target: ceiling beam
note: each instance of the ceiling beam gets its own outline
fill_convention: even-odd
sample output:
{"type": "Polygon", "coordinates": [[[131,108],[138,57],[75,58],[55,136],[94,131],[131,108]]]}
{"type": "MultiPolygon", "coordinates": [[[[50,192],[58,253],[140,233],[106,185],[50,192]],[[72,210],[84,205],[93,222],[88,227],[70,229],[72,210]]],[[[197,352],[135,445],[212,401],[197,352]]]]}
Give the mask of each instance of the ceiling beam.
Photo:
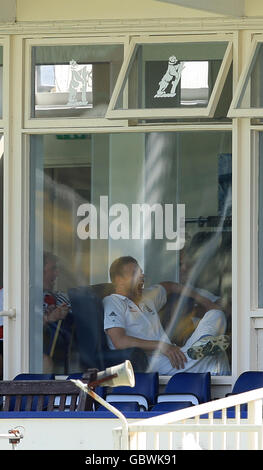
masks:
{"type": "Polygon", "coordinates": [[[166,3],[170,3],[188,8],[196,9],[219,14],[235,17],[241,17],[245,16],[245,0],[155,0],[166,3]]]}

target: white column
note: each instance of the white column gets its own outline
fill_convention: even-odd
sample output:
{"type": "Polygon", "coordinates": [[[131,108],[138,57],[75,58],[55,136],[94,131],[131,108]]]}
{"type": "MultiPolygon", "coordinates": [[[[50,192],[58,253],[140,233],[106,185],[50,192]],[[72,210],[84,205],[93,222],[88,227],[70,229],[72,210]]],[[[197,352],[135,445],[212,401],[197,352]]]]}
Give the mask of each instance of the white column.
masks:
{"type": "Polygon", "coordinates": [[[22,157],[23,144],[21,131],[22,123],[22,72],[23,68],[22,41],[21,37],[11,37],[10,44],[10,63],[5,63],[5,67],[9,67],[9,80],[4,82],[5,95],[8,95],[9,109],[5,111],[5,138],[4,183],[4,273],[4,311],[13,308],[17,309],[15,319],[4,318],[4,379],[13,378],[18,372],[28,370],[29,334],[27,292],[29,283],[27,231],[28,227],[27,197],[28,183],[26,172],[27,160],[22,157]]]}

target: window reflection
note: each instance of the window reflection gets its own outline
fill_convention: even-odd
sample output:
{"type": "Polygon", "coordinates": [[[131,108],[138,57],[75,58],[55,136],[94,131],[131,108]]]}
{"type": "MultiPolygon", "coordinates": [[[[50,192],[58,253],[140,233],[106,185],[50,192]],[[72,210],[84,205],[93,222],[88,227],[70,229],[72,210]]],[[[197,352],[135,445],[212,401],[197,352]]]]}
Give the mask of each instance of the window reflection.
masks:
{"type": "Polygon", "coordinates": [[[4,118],[3,117],[3,46],[0,46],[0,119],[4,118]]]}
{"type": "Polygon", "coordinates": [[[209,73],[209,61],[200,61],[196,62],[190,61],[189,62],[185,61],[184,66],[181,77],[181,105],[192,106],[196,105],[202,106],[207,105],[209,97],[209,85],[208,81],[209,73]]]}
{"type": "MultiPolygon", "coordinates": [[[[4,294],[3,283],[3,199],[4,193],[3,189],[4,177],[3,172],[4,174],[4,136],[0,134],[0,228],[1,226],[0,235],[0,311],[3,310],[3,298],[4,294]]],[[[3,378],[3,344],[4,336],[3,317],[0,317],[0,380],[4,379],[3,378]]]]}
{"type": "MultiPolygon", "coordinates": [[[[113,292],[108,270],[111,264],[117,257],[129,255],[136,259],[144,273],[144,284],[146,288],[164,281],[172,281],[195,290],[212,302],[218,302],[218,309],[223,312],[226,323],[225,331],[231,338],[231,300],[232,198],[231,194],[232,178],[231,133],[220,131],[194,132],[171,132],[53,135],[35,136],[31,138],[31,218],[30,235],[33,248],[30,263],[31,282],[30,305],[31,369],[37,371],[46,366],[58,373],[79,371],[82,366],[83,343],[79,335],[84,331],[76,322],[76,317],[69,303],[71,290],[80,286],[95,286],[100,295],[113,292]],[[56,262],[53,267],[52,286],[45,285],[46,264],[43,258],[45,252],[51,253],[56,262]],[[184,229],[181,233],[178,228],[178,214],[182,205],[185,209],[184,229]],[[167,249],[168,244],[177,240],[179,236],[181,241],[176,249],[167,249]],[[53,313],[58,306],[63,307],[56,318],[53,313]],[[54,338],[56,338],[54,352],[50,355],[54,338]],[[43,363],[43,351],[48,358],[43,363]],[[57,305],[59,295],[61,303],[57,305]]],[[[159,311],[159,318],[170,339],[182,347],[202,316],[206,313],[205,307],[193,302],[193,298],[183,295],[169,298],[159,311]]],[[[100,358],[94,333],[86,333],[86,355],[90,356],[91,366],[100,358]]],[[[228,361],[231,365],[231,346],[227,350],[228,361]]],[[[215,369],[214,374],[223,373],[215,369]]]]}

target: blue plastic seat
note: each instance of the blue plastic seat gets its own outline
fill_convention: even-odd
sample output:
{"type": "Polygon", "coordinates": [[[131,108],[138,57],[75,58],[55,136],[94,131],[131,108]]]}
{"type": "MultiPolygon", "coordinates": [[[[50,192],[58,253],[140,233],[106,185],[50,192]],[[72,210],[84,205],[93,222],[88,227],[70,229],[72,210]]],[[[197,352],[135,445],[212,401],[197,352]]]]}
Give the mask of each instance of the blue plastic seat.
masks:
{"type": "Polygon", "coordinates": [[[111,393],[107,393],[106,400],[114,405],[114,402],[127,401],[137,402],[139,405],[141,410],[147,410],[155,403],[158,392],[159,386],[159,376],[157,372],[151,373],[145,373],[135,372],[135,387],[131,387],[125,386],[115,387],[111,393]]]}
{"type": "Polygon", "coordinates": [[[232,394],[234,394],[246,392],[254,389],[261,388],[263,387],[263,371],[246,371],[241,374],[237,379],[232,390],[232,394]]]}
{"type": "MultiPolygon", "coordinates": [[[[115,402],[111,404],[120,411],[123,412],[140,412],[140,407],[138,403],[136,402],[115,402]]],[[[101,404],[97,409],[96,411],[106,411],[109,413],[111,413],[112,412],[103,406],[101,404]]]]}
{"type": "Polygon", "coordinates": [[[189,401],[190,402],[184,401],[177,402],[173,401],[175,402],[163,402],[157,403],[152,407],[151,411],[156,412],[169,412],[178,411],[178,410],[193,406],[193,403],[189,401]]]}
{"type": "Polygon", "coordinates": [[[55,379],[55,374],[51,373],[52,374],[36,373],[20,373],[13,378],[13,380],[51,380],[55,379]]]}
{"type": "MultiPolygon", "coordinates": [[[[227,394],[226,396],[229,396],[250,391],[259,388],[263,388],[263,371],[245,371],[238,377],[233,387],[232,392],[227,394]]],[[[246,419],[248,414],[247,413],[247,404],[245,403],[240,406],[240,415],[241,419],[246,419]]],[[[234,406],[227,409],[227,418],[236,418],[236,411],[234,406]]],[[[222,419],[222,412],[223,411],[219,410],[214,412],[213,416],[215,418],[222,419]]],[[[207,414],[201,416],[201,418],[208,418],[207,414]]]]}
{"type": "MultiPolygon", "coordinates": [[[[243,393],[259,388],[263,388],[263,371],[245,371],[238,377],[234,385],[231,393],[226,395],[229,396],[236,394],[243,393]]],[[[247,416],[247,404],[245,403],[240,406],[241,417],[246,418],[247,416]]],[[[234,417],[235,415],[235,407],[230,407],[227,411],[228,414],[234,417]]]]}
{"type": "MultiPolygon", "coordinates": [[[[207,402],[211,400],[211,375],[209,372],[205,373],[195,373],[184,372],[173,375],[167,384],[164,393],[158,395],[157,399],[157,403],[170,403],[168,402],[176,403],[181,402],[181,408],[182,407],[186,407],[182,404],[191,402],[192,405],[196,405],[198,404],[207,402]]],[[[180,407],[180,405],[176,406],[180,407]]]]}

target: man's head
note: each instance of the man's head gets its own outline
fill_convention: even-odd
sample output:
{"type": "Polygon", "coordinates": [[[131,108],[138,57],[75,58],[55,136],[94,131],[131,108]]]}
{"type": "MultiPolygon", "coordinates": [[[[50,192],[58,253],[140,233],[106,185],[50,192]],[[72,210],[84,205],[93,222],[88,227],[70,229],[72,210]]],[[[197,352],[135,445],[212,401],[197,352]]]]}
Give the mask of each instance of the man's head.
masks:
{"type": "Polygon", "coordinates": [[[44,252],[43,259],[43,285],[45,290],[52,290],[54,289],[54,285],[58,274],[57,257],[51,253],[49,252],[44,252]]]}
{"type": "Polygon", "coordinates": [[[124,256],[117,259],[111,264],[110,271],[110,278],[115,288],[116,292],[128,296],[133,297],[137,297],[141,296],[144,282],[144,278],[142,270],[139,265],[136,259],[130,256],[124,256]]]}

